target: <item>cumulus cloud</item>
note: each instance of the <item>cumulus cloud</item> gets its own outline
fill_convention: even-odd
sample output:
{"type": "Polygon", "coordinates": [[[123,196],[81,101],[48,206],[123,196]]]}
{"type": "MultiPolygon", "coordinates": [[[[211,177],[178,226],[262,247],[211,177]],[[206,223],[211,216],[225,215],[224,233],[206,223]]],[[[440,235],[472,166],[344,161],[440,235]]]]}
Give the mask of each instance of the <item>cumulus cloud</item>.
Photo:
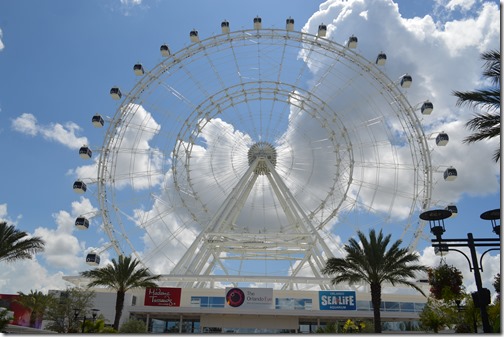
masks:
{"type": "Polygon", "coordinates": [[[24,113],[12,121],[12,129],[21,133],[32,136],[42,136],[44,139],[54,141],[73,149],[79,149],[82,145],[87,144],[87,137],[78,137],[77,134],[82,130],[79,126],[73,122],[69,122],[63,125],[58,123],[54,123],[47,125],[40,125],[33,114],[24,113]]]}
{"type": "MultiPolygon", "coordinates": [[[[0,272],[0,287],[4,293],[15,293],[19,291],[28,292],[33,289],[45,292],[51,289],[65,289],[69,284],[62,279],[62,275],[74,275],[90,267],[85,264],[85,254],[93,249],[93,247],[87,247],[86,242],[79,239],[74,224],[76,217],[83,214],[94,214],[98,210],[92,206],[89,199],[82,198],[78,201],[73,201],[71,212],[61,211],[53,215],[56,226],[54,229],[43,227],[36,228],[29,236],[37,236],[45,240],[44,251],[36,255],[34,259],[18,261],[11,263],[3,263],[0,272]],[[26,277],[28,272],[37,277],[26,277]],[[41,260],[45,261],[42,265],[41,260]]],[[[7,205],[0,205],[0,219],[8,219],[7,205]]],[[[104,252],[102,256],[104,264],[109,260],[108,253],[104,252]]],[[[101,248],[96,246],[97,251],[101,248]]]]}
{"type": "Polygon", "coordinates": [[[2,42],[3,34],[3,33],[1,29],[0,30],[0,50],[1,52],[4,48],[5,47],[3,41],[2,42]]]}

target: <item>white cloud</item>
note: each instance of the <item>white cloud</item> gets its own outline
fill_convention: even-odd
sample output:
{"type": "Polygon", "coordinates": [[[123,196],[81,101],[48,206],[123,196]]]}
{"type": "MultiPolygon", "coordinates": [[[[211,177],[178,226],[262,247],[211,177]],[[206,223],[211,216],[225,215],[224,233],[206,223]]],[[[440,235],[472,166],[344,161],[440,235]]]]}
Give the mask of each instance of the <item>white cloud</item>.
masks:
{"type": "Polygon", "coordinates": [[[19,291],[26,293],[30,292],[30,290],[37,290],[45,293],[49,290],[58,289],[65,289],[69,284],[62,279],[63,273],[59,271],[55,272],[49,271],[35,259],[36,260],[24,260],[11,263],[2,263],[2,268],[0,268],[0,288],[3,294],[15,294],[19,291]]]}
{"type": "MultiPolygon", "coordinates": [[[[435,178],[439,185],[435,192],[438,199],[458,200],[463,193],[478,194],[496,193],[495,181],[498,170],[497,165],[492,165],[491,158],[495,147],[484,143],[471,145],[461,144],[462,139],[470,133],[462,126],[472,115],[472,110],[455,107],[455,98],[452,94],[452,90],[473,90],[479,83],[482,63],[480,59],[480,52],[492,49],[498,49],[500,29],[498,5],[491,3],[482,4],[481,10],[471,12],[467,17],[439,24],[429,16],[421,18],[403,19],[397,11],[397,7],[388,1],[374,1],[372,5],[366,1],[328,1],[321,5],[321,10],[313,15],[303,29],[314,33],[321,22],[328,23],[329,38],[342,43],[351,33],[359,37],[358,52],[371,59],[378,50],[386,51],[388,60],[384,70],[392,79],[402,72],[409,72],[414,78],[412,88],[407,92],[407,96],[412,105],[429,98],[434,104],[434,110],[431,116],[420,116],[427,134],[444,130],[449,134],[451,141],[445,148],[436,147],[431,140],[433,152],[433,164],[441,170],[451,165],[457,168],[462,179],[453,183],[439,186],[446,183],[441,179],[441,173],[435,174],[435,178]],[[365,9],[367,13],[366,19],[358,15],[365,9]],[[481,166],[480,163],[487,161],[489,165],[481,166]],[[470,182],[469,175],[477,180],[470,182]],[[476,178],[471,172],[479,172],[476,178]]],[[[465,4],[473,6],[471,2],[465,4]]]]}
{"type": "MultiPolygon", "coordinates": [[[[87,246],[85,241],[80,239],[83,233],[75,228],[74,222],[76,217],[84,214],[91,218],[98,210],[91,204],[89,199],[82,198],[78,201],[72,202],[71,211],[60,211],[53,216],[57,228],[40,227],[36,228],[33,233],[27,233],[30,237],[35,236],[41,237],[45,241],[44,252],[35,255],[33,259],[16,261],[11,263],[1,263],[0,274],[0,289],[5,293],[29,292],[31,290],[37,290],[47,293],[48,289],[66,289],[70,284],[61,278],[65,275],[78,275],[79,272],[92,268],[86,264],[85,259],[88,252],[98,252],[101,259],[100,265],[105,265],[110,262],[110,253],[106,246],[98,247],[87,246]]],[[[9,219],[6,204],[1,204],[0,209],[0,219],[9,219]]]]}
{"type": "Polygon", "coordinates": [[[142,2],[142,0],[120,0],[121,4],[124,5],[129,6],[133,6],[140,5],[142,2]]]}
{"type": "Polygon", "coordinates": [[[1,52],[4,48],[5,47],[3,41],[2,42],[3,34],[3,33],[1,29],[0,30],[0,50],[1,52]]]}
{"type": "Polygon", "coordinates": [[[36,136],[38,132],[37,127],[37,121],[34,115],[26,113],[24,113],[19,117],[13,120],[12,125],[13,129],[18,132],[32,136],[36,136]]]}
{"type": "Polygon", "coordinates": [[[436,0],[437,6],[441,6],[445,9],[451,11],[455,10],[459,8],[463,11],[467,11],[471,9],[476,3],[476,0],[436,0]]]}
{"type": "Polygon", "coordinates": [[[45,241],[45,250],[41,255],[52,268],[62,269],[67,272],[76,273],[81,270],[85,269],[85,260],[84,256],[85,244],[79,241],[78,236],[74,235],[75,227],[75,218],[82,215],[87,215],[96,213],[97,209],[92,206],[89,199],[81,198],[80,201],[76,201],[72,202],[72,209],[71,214],[65,211],[61,211],[53,215],[57,227],[54,229],[39,227],[35,230],[34,235],[39,236],[45,241]]]}
{"type": "Polygon", "coordinates": [[[5,221],[5,218],[7,214],[7,204],[0,204],[0,219],[1,221],[5,221]]]}
{"type": "Polygon", "coordinates": [[[40,135],[47,140],[55,141],[72,149],[79,149],[82,145],[87,144],[87,137],[78,137],[77,134],[81,129],[76,123],[69,122],[64,125],[57,123],[56,124],[42,125],[38,124],[36,117],[32,114],[24,113],[12,121],[12,127],[15,131],[32,136],[40,135]]]}

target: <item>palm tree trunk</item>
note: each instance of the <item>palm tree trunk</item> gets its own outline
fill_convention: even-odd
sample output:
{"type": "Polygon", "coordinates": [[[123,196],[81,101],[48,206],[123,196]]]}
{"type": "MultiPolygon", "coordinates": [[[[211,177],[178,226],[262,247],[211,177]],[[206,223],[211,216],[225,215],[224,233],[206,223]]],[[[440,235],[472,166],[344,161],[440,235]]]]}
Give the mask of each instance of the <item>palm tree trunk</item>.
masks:
{"type": "Polygon", "coordinates": [[[119,322],[121,318],[123,307],[124,306],[125,292],[121,291],[117,292],[115,311],[116,310],[114,322],[113,326],[115,330],[119,331],[119,322]]]}
{"type": "Polygon", "coordinates": [[[371,288],[371,299],[373,307],[374,321],[374,332],[376,333],[380,333],[382,332],[381,323],[381,314],[380,310],[381,302],[381,284],[377,283],[372,283],[370,284],[371,288]]]}

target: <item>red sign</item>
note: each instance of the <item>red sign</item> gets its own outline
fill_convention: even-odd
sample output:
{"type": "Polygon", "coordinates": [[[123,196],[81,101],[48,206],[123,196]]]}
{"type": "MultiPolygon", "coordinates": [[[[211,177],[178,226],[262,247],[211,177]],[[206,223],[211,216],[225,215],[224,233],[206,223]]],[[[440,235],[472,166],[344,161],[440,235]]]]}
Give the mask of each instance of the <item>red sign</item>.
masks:
{"type": "Polygon", "coordinates": [[[173,288],[162,287],[158,288],[146,288],[145,295],[144,306],[180,306],[181,288],[173,288]]]}

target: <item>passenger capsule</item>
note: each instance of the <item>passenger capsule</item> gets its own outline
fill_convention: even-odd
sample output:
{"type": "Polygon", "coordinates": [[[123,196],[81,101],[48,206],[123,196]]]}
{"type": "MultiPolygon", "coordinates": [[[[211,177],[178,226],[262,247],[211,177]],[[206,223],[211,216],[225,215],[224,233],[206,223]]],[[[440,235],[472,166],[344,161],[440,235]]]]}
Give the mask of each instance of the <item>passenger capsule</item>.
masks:
{"type": "Polygon", "coordinates": [[[95,114],[92,118],[92,122],[93,126],[98,128],[99,127],[103,127],[104,123],[104,119],[99,114],[95,114]]]}
{"type": "Polygon", "coordinates": [[[142,65],[143,64],[138,63],[134,65],[133,70],[135,74],[135,75],[140,76],[144,75],[145,71],[144,73],[144,69],[142,65]]]}
{"type": "Polygon", "coordinates": [[[286,18],[286,30],[289,31],[293,31],[294,29],[294,18],[293,20],[290,16],[287,20],[286,18]]]}
{"type": "Polygon", "coordinates": [[[110,90],[110,94],[113,99],[115,100],[119,100],[122,96],[122,94],[119,88],[117,87],[112,87],[110,90]]]}
{"type": "Polygon", "coordinates": [[[442,132],[441,133],[440,132],[436,138],[436,145],[439,146],[446,146],[449,141],[449,137],[446,133],[442,132]]]}
{"type": "Polygon", "coordinates": [[[321,24],[320,26],[319,24],[318,31],[318,36],[321,37],[325,37],[327,32],[327,26],[323,24],[321,24]]]}
{"type": "Polygon", "coordinates": [[[262,29],[262,19],[258,16],[257,16],[253,19],[254,29],[256,29],[257,30],[262,29]]]}
{"type": "Polygon", "coordinates": [[[82,216],[78,217],[77,217],[75,221],[75,227],[80,230],[85,230],[89,228],[89,220],[86,218],[82,216]]]}
{"type": "Polygon", "coordinates": [[[160,46],[160,51],[162,56],[165,57],[169,57],[171,54],[170,50],[167,44],[164,44],[160,46]]]}
{"type": "Polygon", "coordinates": [[[410,87],[412,82],[412,78],[411,76],[406,74],[402,76],[400,84],[402,88],[408,88],[410,87]]]}
{"type": "Polygon", "coordinates": [[[79,150],[79,156],[84,159],[90,159],[92,156],[92,151],[90,150],[88,146],[84,145],[79,150]]]}
{"type": "Polygon", "coordinates": [[[357,47],[357,43],[358,41],[357,37],[356,37],[352,35],[349,39],[347,43],[347,47],[353,49],[357,47]]]}
{"type": "Polygon", "coordinates": [[[100,257],[98,254],[94,253],[88,253],[86,257],[86,263],[89,265],[94,266],[98,266],[100,262],[100,257]]]}
{"type": "Polygon", "coordinates": [[[230,31],[230,26],[228,21],[224,20],[221,24],[221,30],[223,34],[228,34],[230,31]]]}
{"type": "Polygon", "coordinates": [[[376,60],[376,64],[381,66],[385,65],[387,57],[385,53],[379,53],[376,60]]]}
{"type": "Polygon", "coordinates": [[[444,208],[452,213],[451,217],[456,217],[458,214],[458,209],[456,205],[452,204],[449,205],[444,208]]]}
{"type": "Polygon", "coordinates": [[[421,113],[425,115],[430,115],[432,113],[433,109],[433,103],[427,100],[427,101],[424,102],[421,107],[421,113]]]}
{"type": "Polygon", "coordinates": [[[195,43],[200,41],[198,35],[198,31],[194,30],[193,29],[190,33],[190,38],[191,42],[194,42],[195,43]]]}
{"type": "Polygon", "coordinates": [[[73,185],[73,188],[74,192],[79,193],[77,194],[82,194],[86,192],[87,188],[86,184],[80,180],[76,180],[73,185]]]}
{"type": "Polygon", "coordinates": [[[457,177],[457,170],[451,166],[444,171],[444,180],[447,181],[452,181],[456,179],[457,177]]]}

